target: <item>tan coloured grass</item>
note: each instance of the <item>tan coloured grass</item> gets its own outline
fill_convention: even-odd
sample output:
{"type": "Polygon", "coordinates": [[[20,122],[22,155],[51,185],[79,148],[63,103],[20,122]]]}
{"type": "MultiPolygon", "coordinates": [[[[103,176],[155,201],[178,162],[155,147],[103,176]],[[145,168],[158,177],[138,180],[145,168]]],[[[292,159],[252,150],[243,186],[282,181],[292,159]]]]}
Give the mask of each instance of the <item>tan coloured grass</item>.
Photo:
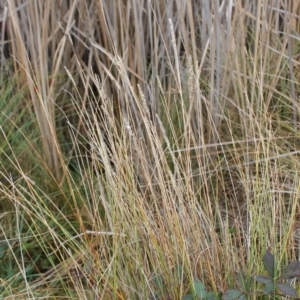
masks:
{"type": "Polygon", "coordinates": [[[251,275],[262,272],[261,257],[267,247],[272,247],[279,265],[299,257],[299,176],[299,149],[297,83],[298,16],[299,6],[289,1],[281,1],[282,5],[262,1],[229,1],[217,6],[217,1],[95,1],[23,1],[11,0],[4,4],[3,15],[10,45],[11,63],[6,66],[11,77],[4,76],[1,101],[2,135],[1,178],[1,240],[0,257],[4,265],[1,294],[4,299],[65,299],[180,299],[188,293],[194,278],[200,278],[209,289],[222,292],[237,286],[234,272],[242,270],[251,275]],[[156,287],[155,282],[159,275],[164,279],[164,286],[156,287]]]}

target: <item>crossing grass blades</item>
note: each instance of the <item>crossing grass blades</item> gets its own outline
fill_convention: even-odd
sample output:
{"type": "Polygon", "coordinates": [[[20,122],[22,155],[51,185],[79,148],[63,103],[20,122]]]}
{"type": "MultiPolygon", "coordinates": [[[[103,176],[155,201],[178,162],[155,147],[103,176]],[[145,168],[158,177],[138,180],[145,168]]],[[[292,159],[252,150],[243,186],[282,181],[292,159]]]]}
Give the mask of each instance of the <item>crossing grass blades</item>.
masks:
{"type": "MultiPolygon", "coordinates": [[[[264,267],[269,275],[257,275],[249,277],[242,272],[237,273],[237,278],[239,289],[232,289],[225,291],[225,294],[207,290],[203,282],[198,279],[194,279],[193,285],[191,289],[191,293],[183,297],[183,300],[196,300],[200,299],[213,300],[245,300],[253,298],[254,285],[259,284],[261,288],[255,290],[261,292],[261,295],[259,299],[278,299],[288,296],[293,299],[300,299],[295,288],[291,284],[295,278],[300,278],[300,261],[296,261],[292,262],[282,269],[281,270],[280,275],[277,279],[276,266],[276,261],[274,255],[268,249],[262,259],[264,267]],[[284,279],[287,282],[283,282],[284,279]]],[[[163,285],[161,278],[155,276],[154,280],[157,286],[161,288],[163,285]]]]}

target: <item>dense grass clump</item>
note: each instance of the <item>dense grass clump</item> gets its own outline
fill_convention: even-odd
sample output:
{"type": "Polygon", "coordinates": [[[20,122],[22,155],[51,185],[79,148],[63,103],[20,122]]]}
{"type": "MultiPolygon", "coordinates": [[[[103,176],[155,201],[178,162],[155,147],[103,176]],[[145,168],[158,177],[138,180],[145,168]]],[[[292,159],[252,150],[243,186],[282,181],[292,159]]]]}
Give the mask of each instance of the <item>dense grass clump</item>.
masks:
{"type": "Polygon", "coordinates": [[[298,288],[288,289],[290,278],[274,278],[284,266],[297,267],[299,256],[300,125],[299,94],[299,5],[297,1],[241,1],[176,1],[93,1],[10,0],[1,6],[0,144],[0,230],[0,299],[194,299],[233,299],[244,296],[250,299],[274,299],[279,296],[295,295],[298,288]],[[276,257],[276,264],[266,263],[266,255],[276,257]],[[261,284],[270,285],[266,294],[261,284]],[[263,274],[265,266],[270,277],[256,274],[263,274]]]}

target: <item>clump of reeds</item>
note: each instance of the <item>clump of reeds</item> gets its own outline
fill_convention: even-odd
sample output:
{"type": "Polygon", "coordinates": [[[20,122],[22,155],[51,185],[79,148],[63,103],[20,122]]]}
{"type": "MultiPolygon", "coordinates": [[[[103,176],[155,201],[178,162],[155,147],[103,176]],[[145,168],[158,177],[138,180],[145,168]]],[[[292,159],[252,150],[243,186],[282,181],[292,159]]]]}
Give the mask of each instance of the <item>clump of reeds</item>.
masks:
{"type": "Polygon", "coordinates": [[[2,71],[0,111],[1,121],[1,229],[0,250],[2,287],[0,291],[2,298],[71,297],[75,299],[180,299],[189,292],[195,278],[199,278],[210,291],[223,292],[236,285],[235,271],[245,270],[249,276],[262,268],[259,258],[270,245],[281,263],[298,259],[299,134],[298,129],[299,111],[297,89],[298,7],[295,3],[283,0],[283,6],[270,6],[269,2],[237,1],[231,5],[218,6],[215,2],[141,1],[22,1],[12,0],[4,4],[2,21],[3,43],[7,43],[10,55],[2,71]]]}

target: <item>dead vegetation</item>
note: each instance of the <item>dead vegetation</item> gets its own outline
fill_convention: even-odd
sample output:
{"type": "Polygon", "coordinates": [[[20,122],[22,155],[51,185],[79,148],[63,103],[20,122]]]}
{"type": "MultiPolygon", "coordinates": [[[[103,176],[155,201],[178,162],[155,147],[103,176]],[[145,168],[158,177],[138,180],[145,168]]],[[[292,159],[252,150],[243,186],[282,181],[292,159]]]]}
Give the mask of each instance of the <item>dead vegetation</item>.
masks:
{"type": "Polygon", "coordinates": [[[187,294],[194,278],[198,277],[212,290],[221,292],[236,284],[234,280],[235,271],[242,269],[249,274],[262,269],[259,258],[269,245],[281,263],[297,259],[299,254],[299,118],[298,83],[299,3],[295,1],[281,1],[279,5],[265,1],[202,1],[93,1],[11,0],[1,2],[1,131],[2,137],[0,202],[1,212],[0,250],[2,286],[0,292],[2,299],[63,299],[67,297],[74,299],[180,299],[187,294]],[[157,276],[162,276],[164,284],[157,287],[157,276]]]}

